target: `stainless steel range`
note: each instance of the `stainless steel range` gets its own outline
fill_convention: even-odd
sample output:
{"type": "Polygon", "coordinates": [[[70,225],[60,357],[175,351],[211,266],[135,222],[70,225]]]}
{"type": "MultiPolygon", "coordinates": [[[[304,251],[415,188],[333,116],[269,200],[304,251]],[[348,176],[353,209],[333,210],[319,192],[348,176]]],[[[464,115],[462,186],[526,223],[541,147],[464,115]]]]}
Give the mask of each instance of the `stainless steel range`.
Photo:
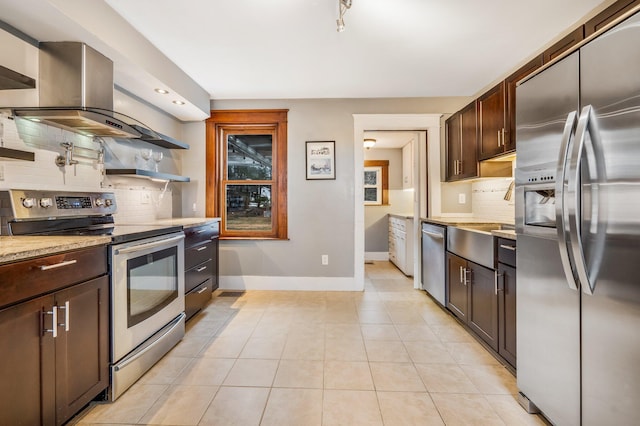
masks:
{"type": "Polygon", "coordinates": [[[114,401],[184,336],[185,328],[184,299],[184,234],[180,226],[128,225],[116,225],[113,216],[117,207],[114,193],[107,193],[11,190],[0,192],[0,235],[111,235],[112,243],[110,248],[111,354],[111,376],[109,398],[114,401]]]}

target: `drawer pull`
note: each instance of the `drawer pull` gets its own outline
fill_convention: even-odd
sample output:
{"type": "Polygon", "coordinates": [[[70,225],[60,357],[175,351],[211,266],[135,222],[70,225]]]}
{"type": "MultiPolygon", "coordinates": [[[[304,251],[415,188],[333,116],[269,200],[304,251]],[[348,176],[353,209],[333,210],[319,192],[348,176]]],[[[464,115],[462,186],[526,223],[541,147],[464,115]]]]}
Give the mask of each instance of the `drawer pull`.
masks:
{"type": "Polygon", "coordinates": [[[207,291],[208,288],[206,286],[204,287],[200,290],[196,293],[198,294],[201,294],[206,291],[207,291]]]}
{"type": "Polygon", "coordinates": [[[208,248],[207,246],[203,246],[198,248],[195,250],[199,252],[204,250],[208,248]]]}
{"type": "Polygon", "coordinates": [[[206,231],[207,230],[200,230],[195,233],[200,234],[206,231]]]}
{"type": "Polygon", "coordinates": [[[73,259],[75,260],[72,260],[66,261],[51,265],[43,265],[39,266],[40,271],[45,271],[62,267],[71,265],[77,263],[77,260],[73,259]]]}
{"type": "Polygon", "coordinates": [[[201,272],[207,269],[207,266],[203,266],[201,267],[196,269],[196,272],[201,272]]]}
{"type": "Polygon", "coordinates": [[[505,245],[500,245],[500,248],[507,249],[507,250],[516,251],[516,247],[515,246],[505,245]]]}

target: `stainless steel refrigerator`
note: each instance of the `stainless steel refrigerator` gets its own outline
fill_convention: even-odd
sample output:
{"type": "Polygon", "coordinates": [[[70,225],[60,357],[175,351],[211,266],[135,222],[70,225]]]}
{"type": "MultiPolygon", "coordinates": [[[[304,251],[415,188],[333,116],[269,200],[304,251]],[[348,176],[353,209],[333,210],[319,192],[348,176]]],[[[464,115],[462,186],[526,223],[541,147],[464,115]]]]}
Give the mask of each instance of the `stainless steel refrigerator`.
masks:
{"type": "Polygon", "coordinates": [[[517,169],[516,178],[517,284],[517,383],[524,403],[531,402],[553,423],[559,425],[640,425],[640,13],[632,16],[518,86],[516,104],[517,169]]]}

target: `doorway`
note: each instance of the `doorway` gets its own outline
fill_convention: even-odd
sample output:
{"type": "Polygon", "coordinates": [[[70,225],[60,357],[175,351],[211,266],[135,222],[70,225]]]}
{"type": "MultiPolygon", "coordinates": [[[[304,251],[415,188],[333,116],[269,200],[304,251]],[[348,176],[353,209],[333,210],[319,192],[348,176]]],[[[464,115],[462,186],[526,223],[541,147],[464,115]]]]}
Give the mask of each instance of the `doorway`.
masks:
{"type": "MultiPolygon", "coordinates": [[[[440,215],[440,120],[441,114],[354,114],[354,150],[355,194],[364,194],[364,154],[363,141],[367,131],[405,131],[416,132],[418,136],[418,143],[413,146],[413,173],[414,185],[412,214],[414,218],[413,225],[411,232],[415,240],[419,242],[420,217],[426,216],[427,209],[431,215],[440,215]],[[423,194],[430,193],[428,198],[423,194]]],[[[355,198],[354,219],[355,227],[354,238],[354,279],[356,288],[362,290],[364,286],[365,236],[365,216],[364,195],[355,198]]],[[[419,244],[414,244],[413,252],[413,260],[414,264],[413,273],[414,288],[421,288],[420,277],[419,244]]]]}

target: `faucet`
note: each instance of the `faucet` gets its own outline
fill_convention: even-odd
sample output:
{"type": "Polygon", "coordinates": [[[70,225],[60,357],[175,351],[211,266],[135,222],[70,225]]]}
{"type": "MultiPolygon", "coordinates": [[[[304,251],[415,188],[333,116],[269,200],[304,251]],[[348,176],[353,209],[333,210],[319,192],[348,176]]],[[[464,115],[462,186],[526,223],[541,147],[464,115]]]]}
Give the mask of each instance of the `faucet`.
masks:
{"type": "Polygon", "coordinates": [[[508,189],[503,198],[506,201],[510,201],[512,198],[513,189],[514,189],[515,180],[512,180],[508,188],[508,189]]]}

